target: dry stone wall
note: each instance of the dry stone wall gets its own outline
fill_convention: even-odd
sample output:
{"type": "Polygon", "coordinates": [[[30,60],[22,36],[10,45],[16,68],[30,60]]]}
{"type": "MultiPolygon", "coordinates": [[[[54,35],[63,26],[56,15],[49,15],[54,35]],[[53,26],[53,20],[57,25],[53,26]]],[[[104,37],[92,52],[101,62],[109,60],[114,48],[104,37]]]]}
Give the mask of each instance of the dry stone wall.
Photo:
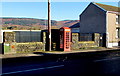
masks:
{"type": "Polygon", "coordinates": [[[45,50],[44,44],[41,42],[31,42],[27,43],[16,43],[16,52],[19,53],[25,53],[30,52],[43,51],[45,50]]]}
{"type": "Polygon", "coordinates": [[[78,50],[82,48],[93,47],[98,47],[99,45],[99,36],[101,35],[97,34],[94,34],[94,40],[92,41],[79,41],[79,35],[80,37],[79,33],[72,33],[72,38],[71,49],[74,50],[78,50]]]}

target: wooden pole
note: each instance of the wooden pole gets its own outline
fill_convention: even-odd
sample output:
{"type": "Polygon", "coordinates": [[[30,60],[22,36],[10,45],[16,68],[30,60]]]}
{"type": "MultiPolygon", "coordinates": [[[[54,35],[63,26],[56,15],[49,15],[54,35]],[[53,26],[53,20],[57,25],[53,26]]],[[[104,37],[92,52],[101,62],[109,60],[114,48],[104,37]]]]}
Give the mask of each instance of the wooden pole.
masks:
{"type": "Polygon", "coordinates": [[[48,29],[49,41],[49,51],[51,51],[51,15],[50,4],[50,0],[48,0],[48,29]]]}

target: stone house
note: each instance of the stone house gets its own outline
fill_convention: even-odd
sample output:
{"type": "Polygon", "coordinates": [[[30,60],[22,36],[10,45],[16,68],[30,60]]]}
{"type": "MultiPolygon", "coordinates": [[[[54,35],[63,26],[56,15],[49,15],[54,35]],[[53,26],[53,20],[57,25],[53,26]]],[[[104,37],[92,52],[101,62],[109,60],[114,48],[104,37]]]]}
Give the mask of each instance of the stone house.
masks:
{"type": "Polygon", "coordinates": [[[120,18],[120,7],[117,7],[109,5],[102,4],[93,2],[91,2],[87,7],[80,15],[80,33],[85,34],[89,34],[98,33],[100,34],[100,38],[102,41],[102,45],[103,43],[105,47],[109,47],[118,46],[120,45],[120,22],[119,24],[120,18]]]}

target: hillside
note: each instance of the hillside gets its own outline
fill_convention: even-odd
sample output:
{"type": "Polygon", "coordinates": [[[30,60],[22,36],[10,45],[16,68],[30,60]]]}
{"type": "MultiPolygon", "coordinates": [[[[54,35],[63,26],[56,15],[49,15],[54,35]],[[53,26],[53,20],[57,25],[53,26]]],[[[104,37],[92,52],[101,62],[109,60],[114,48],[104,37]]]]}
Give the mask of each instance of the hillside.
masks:
{"type": "MultiPolygon", "coordinates": [[[[5,29],[21,30],[38,30],[47,29],[47,24],[48,26],[47,22],[48,24],[47,20],[43,19],[39,19],[29,18],[2,18],[2,29],[6,30],[5,29]]],[[[63,27],[68,27],[80,21],[78,20],[71,20],[57,21],[53,20],[51,21],[52,29],[60,29],[58,28],[65,26],[63,27]]]]}

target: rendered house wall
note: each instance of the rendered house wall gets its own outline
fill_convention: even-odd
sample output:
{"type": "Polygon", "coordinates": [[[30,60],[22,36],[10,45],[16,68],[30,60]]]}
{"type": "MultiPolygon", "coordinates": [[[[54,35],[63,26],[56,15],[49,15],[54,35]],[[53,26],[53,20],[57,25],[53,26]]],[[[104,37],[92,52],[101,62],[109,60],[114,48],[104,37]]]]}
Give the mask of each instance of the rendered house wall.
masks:
{"type": "Polygon", "coordinates": [[[107,23],[108,37],[108,46],[110,47],[114,46],[118,46],[119,39],[117,38],[117,34],[116,29],[118,26],[118,24],[116,24],[116,14],[112,13],[107,13],[107,23]]]}

